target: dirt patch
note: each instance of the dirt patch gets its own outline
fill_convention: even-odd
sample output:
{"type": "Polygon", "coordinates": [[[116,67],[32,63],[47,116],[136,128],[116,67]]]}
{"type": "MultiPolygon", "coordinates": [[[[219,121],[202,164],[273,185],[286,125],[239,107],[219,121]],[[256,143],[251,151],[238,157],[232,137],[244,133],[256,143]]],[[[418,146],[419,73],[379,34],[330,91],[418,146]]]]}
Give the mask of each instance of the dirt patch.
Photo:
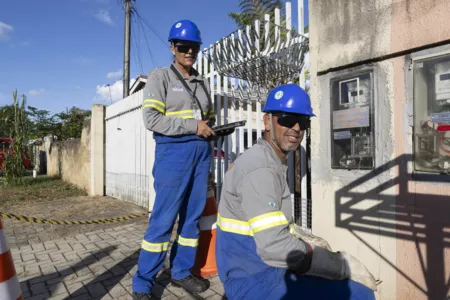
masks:
{"type": "Polygon", "coordinates": [[[0,184],[0,207],[3,207],[19,203],[24,203],[57,199],[69,197],[80,196],[86,195],[86,192],[79,189],[75,186],[64,182],[58,178],[43,176],[35,179],[31,177],[26,177],[24,186],[5,187],[0,184]]]}
{"type": "MultiPolygon", "coordinates": [[[[0,190],[0,195],[2,199],[0,203],[0,211],[24,216],[65,221],[76,221],[95,220],[119,217],[146,212],[144,208],[109,197],[76,196],[85,193],[59,180],[55,180],[50,183],[46,182],[41,185],[32,185],[27,187],[6,189],[0,190]]],[[[135,219],[117,223],[84,225],[56,225],[28,223],[14,220],[4,219],[4,225],[10,247],[14,248],[20,246],[52,240],[103,229],[112,228],[128,224],[147,224],[148,216],[143,216],[135,219]]]]}

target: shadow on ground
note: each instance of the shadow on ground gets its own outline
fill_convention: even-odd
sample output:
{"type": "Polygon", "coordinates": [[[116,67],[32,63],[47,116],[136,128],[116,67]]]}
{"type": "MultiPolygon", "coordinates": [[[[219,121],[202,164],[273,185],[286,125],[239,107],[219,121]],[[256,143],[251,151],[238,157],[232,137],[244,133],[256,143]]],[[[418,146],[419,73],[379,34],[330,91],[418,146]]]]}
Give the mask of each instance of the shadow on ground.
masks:
{"type": "MultiPolygon", "coordinates": [[[[126,297],[131,298],[131,284],[132,270],[137,263],[140,250],[137,250],[130,255],[121,260],[109,268],[104,268],[103,272],[97,275],[92,270],[94,266],[102,266],[102,260],[108,258],[113,251],[118,248],[115,246],[110,246],[94,252],[85,258],[71,266],[60,270],[56,272],[35,277],[23,281],[21,284],[31,287],[30,291],[32,299],[46,299],[58,296],[58,299],[101,299],[110,296],[114,299],[126,297]],[[40,289],[35,286],[41,284],[42,288],[47,281],[47,293],[42,294],[40,289]],[[63,285],[77,287],[74,289],[67,288],[69,294],[62,294],[60,289],[65,289],[63,285]],[[94,278],[91,276],[82,281],[83,275],[94,273],[94,278]],[[125,286],[122,282],[127,276],[129,283],[125,286]]],[[[163,270],[158,276],[153,289],[153,293],[158,299],[169,295],[165,293],[167,287],[170,283],[170,270],[163,270]]],[[[188,294],[193,299],[206,299],[198,295],[188,294]]],[[[228,299],[225,296],[221,299],[228,299]]]]}

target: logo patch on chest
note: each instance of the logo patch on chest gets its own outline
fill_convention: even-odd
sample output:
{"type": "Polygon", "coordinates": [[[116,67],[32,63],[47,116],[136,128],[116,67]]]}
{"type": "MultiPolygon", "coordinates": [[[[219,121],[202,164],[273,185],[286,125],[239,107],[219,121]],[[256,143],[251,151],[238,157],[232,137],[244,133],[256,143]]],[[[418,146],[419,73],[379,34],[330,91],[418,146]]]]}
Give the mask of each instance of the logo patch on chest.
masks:
{"type": "Polygon", "coordinates": [[[274,207],[276,206],[276,203],[274,201],[270,201],[268,202],[269,206],[274,207]]]}
{"type": "Polygon", "coordinates": [[[173,86],[172,89],[174,92],[183,92],[184,91],[183,87],[179,86],[173,86]]]}

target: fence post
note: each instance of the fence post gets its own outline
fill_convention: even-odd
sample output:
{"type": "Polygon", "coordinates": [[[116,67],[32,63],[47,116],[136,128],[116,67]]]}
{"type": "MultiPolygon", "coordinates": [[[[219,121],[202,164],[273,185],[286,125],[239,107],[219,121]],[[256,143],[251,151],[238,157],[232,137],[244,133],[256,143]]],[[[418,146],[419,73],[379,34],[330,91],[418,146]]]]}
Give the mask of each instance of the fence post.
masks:
{"type": "Polygon", "coordinates": [[[91,127],[91,140],[90,144],[91,148],[90,155],[91,153],[90,180],[90,196],[105,196],[105,105],[96,104],[92,106],[91,127]]]}

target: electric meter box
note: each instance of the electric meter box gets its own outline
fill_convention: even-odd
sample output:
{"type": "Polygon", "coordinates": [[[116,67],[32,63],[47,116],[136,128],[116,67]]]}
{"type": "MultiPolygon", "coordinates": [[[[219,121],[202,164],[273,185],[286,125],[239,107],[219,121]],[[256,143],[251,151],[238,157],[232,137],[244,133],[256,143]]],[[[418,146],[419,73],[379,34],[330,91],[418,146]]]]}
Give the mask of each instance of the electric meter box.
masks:
{"type": "Polygon", "coordinates": [[[414,170],[420,172],[450,174],[450,53],[444,55],[428,56],[423,59],[418,58],[413,60],[414,130],[414,170]]]}
{"type": "Polygon", "coordinates": [[[374,140],[373,95],[373,71],[369,70],[351,75],[331,79],[331,141],[331,167],[335,169],[373,169],[375,160],[374,158],[375,148],[374,140]]]}

